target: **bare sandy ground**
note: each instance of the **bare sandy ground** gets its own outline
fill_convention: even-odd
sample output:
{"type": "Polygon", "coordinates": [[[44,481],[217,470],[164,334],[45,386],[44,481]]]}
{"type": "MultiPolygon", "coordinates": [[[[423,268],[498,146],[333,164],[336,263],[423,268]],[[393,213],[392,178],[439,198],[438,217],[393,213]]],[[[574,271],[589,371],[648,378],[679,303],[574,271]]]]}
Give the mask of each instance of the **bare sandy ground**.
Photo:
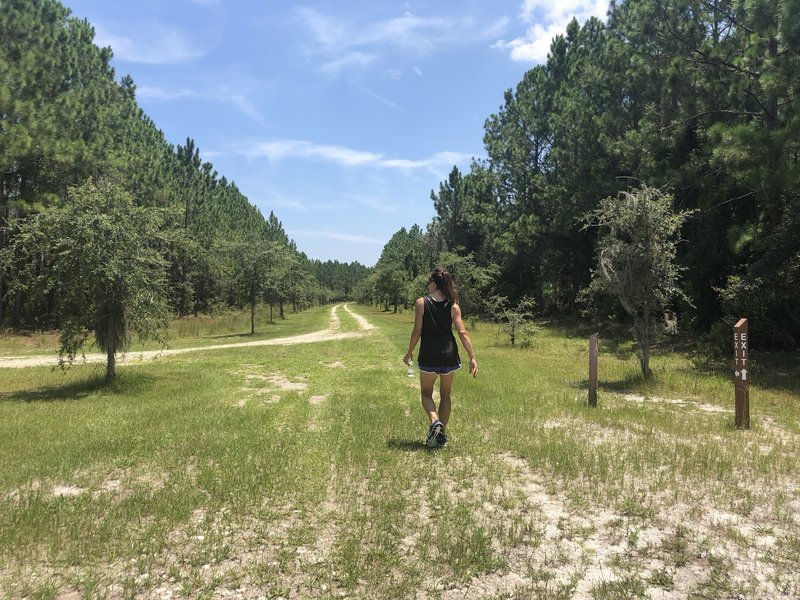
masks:
{"type": "MultiPolygon", "coordinates": [[[[116,365],[134,364],[149,360],[192,352],[256,346],[289,345],[304,344],[360,337],[375,328],[369,321],[351,310],[347,304],[332,306],[329,324],[327,329],[300,335],[249,342],[245,342],[177,349],[169,349],[128,353],[117,355],[116,365]],[[350,332],[339,332],[341,322],[337,311],[341,307],[356,320],[360,327],[360,331],[350,332]]],[[[0,368],[17,368],[58,365],[58,357],[53,355],[39,355],[26,357],[0,357],[0,368]]],[[[104,363],[108,359],[104,353],[87,354],[76,362],[95,363],[104,363]]]]}

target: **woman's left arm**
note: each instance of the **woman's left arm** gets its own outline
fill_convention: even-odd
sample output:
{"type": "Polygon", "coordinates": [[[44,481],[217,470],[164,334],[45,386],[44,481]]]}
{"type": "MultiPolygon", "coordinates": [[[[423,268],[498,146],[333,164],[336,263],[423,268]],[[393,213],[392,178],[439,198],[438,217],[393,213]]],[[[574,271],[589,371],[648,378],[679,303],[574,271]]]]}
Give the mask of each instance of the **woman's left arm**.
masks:
{"type": "Polygon", "coordinates": [[[454,326],[458,334],[462,344],[467,352],[470,359],[470,373],[475,377],[477,377],[478,367],[474,349],[469,335],[463,322],[459,304],[453,304],[451,311],[451,315],[454,326]]]}

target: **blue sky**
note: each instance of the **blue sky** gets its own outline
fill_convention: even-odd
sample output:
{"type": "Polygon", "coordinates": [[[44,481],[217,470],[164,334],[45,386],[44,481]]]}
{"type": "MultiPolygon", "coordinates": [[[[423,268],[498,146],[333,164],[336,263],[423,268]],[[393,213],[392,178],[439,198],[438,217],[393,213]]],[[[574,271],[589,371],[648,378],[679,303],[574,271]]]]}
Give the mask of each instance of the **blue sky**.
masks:
{"type": "Polygon", "coordinates": [[[591,15],[605,19],[608,0],[430,0],[410,3],[379,0],[317,0],[305,2],[266,0],[63,0],[76,17],[87,18],[96,30],[96,44],[113,48],[117,79],[130,74],[136,82],[138,103],[173,144],[183,144],[188,136],[195,140],[204,159],[235,184],[266,217],[273,210],[288,234],[310,258],[374,265],[392,233],[416,223],[424,228],[434,215],[430,194],[456,165],[466,173],[473,157],[483,157],[483,124],[501,106],[505,89],[515,87],[527,69],[545,60],[551,40],[575,15],[581,23],[591,15]]]}

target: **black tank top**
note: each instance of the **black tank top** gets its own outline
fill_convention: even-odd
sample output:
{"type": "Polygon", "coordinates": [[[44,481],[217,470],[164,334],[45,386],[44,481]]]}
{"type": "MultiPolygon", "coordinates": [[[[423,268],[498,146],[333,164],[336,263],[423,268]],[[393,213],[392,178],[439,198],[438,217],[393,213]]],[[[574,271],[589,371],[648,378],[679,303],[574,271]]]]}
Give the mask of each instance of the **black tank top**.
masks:
{"type": "Polygon", "coordinates": [[[452,329],[452,305],[448,300],[436,301],[428,295],[424,297],[424,308],[420,349],[418,360],[419,366],[436,367],[455,367],[460,366],[460,360],[458,349],[452,329]]]}

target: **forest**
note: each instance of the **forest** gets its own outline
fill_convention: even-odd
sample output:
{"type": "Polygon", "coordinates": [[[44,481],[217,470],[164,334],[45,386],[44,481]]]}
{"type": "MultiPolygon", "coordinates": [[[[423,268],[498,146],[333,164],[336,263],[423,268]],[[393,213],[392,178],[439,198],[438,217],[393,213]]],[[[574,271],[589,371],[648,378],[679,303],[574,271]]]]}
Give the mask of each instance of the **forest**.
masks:
{"type": "Polygon", "coordinates": [[[529,70],[515,88],[505,91],[499,111],[486,118],[483,138],[487,159],[475,160],[466,174],[455,168],[431,195],[436,214],[429,225],[396,232],[360,293],[363,298],[403,305],[419,288],[419,275],[435,262],[447,263],[474,301],[467,311],[490,312],[492,298],[534,302],[536,314],[595,320],[624,317],[612,293],[593,284],[602,279],[599,259],[603,236],[611,229],[592,218],[604,201],[646,186],[671,198],[672,213],[684,216],[673,245],[675,278],[666,313],[675,316],[682,331],[700,335],[718,332],[729,338],[731,325],[740,317],[749,317],[753,339],[763,347],[795,348],[800,340],[800,238],[797,232],[800,203],[800,98],[800,2],[792,0],[628,0],[610,3],[607,21],[571,22],[565,34],[553,38],[547,62],[529,70]]]}
{"type": "Polygon", "coordinates": [[[0,327],[97,329],[99,314],[121,311],[112,327],[160,325],[148,317],[180,316],[266,302],[283,316],[285,306],[294,310],[347,297],[366,266],[308,259],[288,237],[274,212],[265,217],[234,184],[202,159],[192,138],[174,147],[136,102],[136,84],[127,74],[118,80],[110,63],[113,49],[96,47],[91,23],[72,17],[69,9],[55,0],[3,0],[0,15],[0,264],[0,327]],[[158,300],[140,307],[142,293],[158,300]],[[139,260],[149,252],[149,261],[139,260]]]}
{"type": "Polygon", "coordinates": [[[513,90],[498,90],[499,110],[484,120],[485,157],[474,159],[467,173],[454,168],[431,194],[434,216],[430,223],[395,232],[374,267],[308,259],[288,237],[275,213],[263,216],[234,184],[203,160],[192,138],[174,147],[136,102],[136,83],[127,75],[118,79],[111,65],[112,49],[95,46],[93,27],[56,0],[2,0],[0,15],[0,327],[55,328],[75,332],[104,330],[99,336],[123,340],[130,325],[146,331],[173,316],[267,303],[278,312],[349,298],[395,310],[413,303],[428,270],[439,263],[450,268],[461,288],[463,309],[468,317],[496,313],[498,306],[531,308],[536,316],[592,320],[637,320],[636,311],[621,311],[619,294],[608,284],[607,252],[626,242],[646,255],[660,227],[667,227],[666,268],[652,313],[674,319],[695,336],[725,330],[742,315],[750,318],[752,339],[763,346],[793,349],[800,340],[800,241],[796,224],[800,198],[800,104],[800,0],[626,0],[610,3],[606,20],[571,21],[564,35],[553,38],[547,61],[528,70],[513,90]],[[620,228],[622,198],[636,197],[637,190],[668,199],[666,210],[620,228]]]}

